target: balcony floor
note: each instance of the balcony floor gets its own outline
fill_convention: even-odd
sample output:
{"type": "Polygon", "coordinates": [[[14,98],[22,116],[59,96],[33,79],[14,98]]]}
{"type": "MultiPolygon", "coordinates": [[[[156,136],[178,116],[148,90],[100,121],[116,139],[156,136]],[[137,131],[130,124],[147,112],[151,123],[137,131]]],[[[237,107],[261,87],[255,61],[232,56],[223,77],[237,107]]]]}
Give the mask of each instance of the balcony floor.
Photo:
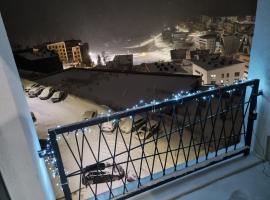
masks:
{"type": "Polygon", "coordinates": [[[209,185],[191,193],[176,199],[180,200],[194,200],[198,199],[217,200],[266,200],[270,199],[270,166],[268,162],[266,162],[257,165],[238,173],[223,179],[217,181],[209,185]]]}
{"type": "Polygon", "coordinates": [[[141,199],[154,200],[158,199],[183,200],[270,200],[270,164],[267,162],[262,162],[262,160],[252,155],[245,157],[240,156],[197,172],[182,178],[167,183],[133,197],[130,199],[137,200],[141,199]]]}

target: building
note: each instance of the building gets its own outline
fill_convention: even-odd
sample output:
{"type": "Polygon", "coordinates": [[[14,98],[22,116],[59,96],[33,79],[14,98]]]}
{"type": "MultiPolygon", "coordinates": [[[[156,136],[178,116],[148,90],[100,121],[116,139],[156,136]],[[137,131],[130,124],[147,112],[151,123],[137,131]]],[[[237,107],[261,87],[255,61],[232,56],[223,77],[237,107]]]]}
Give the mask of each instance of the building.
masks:
{"type": "Polygon", "coordinates": [[[16,64],[18,68],[23,70],[37,72],[45,73],[49,73],[63,70],[63,67],[61,62],[57,54],[46,49],[39,49],[41,50],[33,49],[25,49],[27,50],[22,50],[14,52],[14,56],[16,64]]]}
{"type": "Polygon", "coordinates": [[[232,56],[238,53],[240,47],[241,41],[240,37],[234,34],[223,34],[221,38],[222,44],[222,53],[226,56],[232,56]]]}
{"type": "Polygon", "coordinates": [[[183,69],[182,65],[180,63],[172,62],[155,62],[153,63],[143,63],[139,65],[133,66],[133,71],[142,72],[160,73],[181,74],[185,74],[189,73],[187,71],[183,69]]]}
{"type": "Polygon", "coordinates": [[[183,61],[182,60],[187,58],[187,49],[173,49],[175,50],[170,50],[171,60],[175,62],[181,61],[179,62],[183,61]]]}
{"type": "Polygon", "coordinates": [[[162,32],[162,37],[163,41],[168,42],[172,42],[172,32],[170,28],[165,28],[162,32]]]}
{"type": "Polygon", "coordinates": [[[205,50],[195,49],[197,50],[190,51],[190,58],[191,60],[195,59],[199,59],[199,57],[204,56],[210,55],[208,54],[210,53],[209,50],[205,50]]]}
{"type": "Polygon", "coordinates": [[[209,50],[211,52],[209,53],[214,53],[216,48],[216,43],[217,35],[215,34],[205,34],[207,35],[198,36],[194,37],[194,42],[196,50],[197,49],[205,50],[209,50]]]}
{"type": "Polygon", "coordinates": [[[106,67],[110,69],[121,70],[128,71],[132,70],[133,64],[133,54],[130,54],[126,55],[116,55],[112,61],[107,62],[107,63],[106,67]]]}
{"type": "Polygon", "coordinates": [[[68,58],[66,46],[64,41],[60,42],[59,42],[47,44],[47,49],[51,51],[53,51],[58,54],[58,55],[60,59],[63,63],[63,64],[68,63],[68,58]]]}
{"type": "Polygon", "coordinates": [[[214,54],[210,54],[206,56],[202,56],[197,59],[193,60],[192,71],[193,69],[193,75],[201,75],[202,77],[203,84],[215,84],[220,85],[227,84],[231,84],[238,80],[246,80],[247,78],[248,72],[248,68],[245,62],[241,62],[237,60],[231,58],[218,55],[214,54]]]}
{"type": "MultiPolygon", "coordinates": [[[[270,89],[269,84],[270,76],[268,72],[270,64],[269,53],[268,54],[269,46],[270,25],[269,21],[270,15],[269,11],[270,7],[270,2],[266,0],[258,1],[254,43],[251,54],[251,78],[260,78],[261,83],[259,88],[263,90],[264,95],[257,97],[258,94],[256,90],[252,96],[255,102],[250,110],[246,116],[252,136],[249,140],[253,145],[249,147],[250,153],[240,154],[236,157],[231,154],[226,154],[228,159],[219,154],[217,155],[225,159],[218,163],[216,159],[210,158],[206,162],[214,165],[204,167],[195,161],[194,163],[186,162],[189,167],[186,171],[181,169],[181,174],[176,171],[170,176],[162,178],[162,175],[147,185],[143,191],[136,189],[134,199],[182,199],[180,200],[211,199],[228,200],[229,199],[255,199],[259,197],[262,199],[269,199],[270,196],[268,175],[270,154],[269,153],[269,108],[270,89]],[[253,119],[258,118],[253,126],[253,119]]],[[[1,160],[0,164],[1,168],[0,180],[1,198],[3,195],[5,199],[55,199],[54,192],[51,186],[49,177],[43,160],[37,156],[37,152],[40,148],[34,126],[30,116],[16,68],[2,21],[0,26],[1,32],[1,60],[7,61],[2,63],[1,67],[0,80],[2,88],[1,108],[1,113],[6,113],[1,118],[1,137],[0,144],[1,160]],[[14,140],[14,133],[16,133],[16,140],[14,140]]],[[[68,182],[61,182],[64,189],[68,182]]],[[[169,146],[167,152],[173,151],[169,146]]],[[[166,174],[163,169],[160,173],[166,174]]]]}
{"type": "Polygon", "coordinates": [[[89,47],[87,43],[82,43],[81,40],[66,40],[68,41],[63,41],[52,43],[47,44],[47,48],[52,51],[53,51],[58,54],[61,61],[65,64],[82,65],[88,66],[91,65],[91,61],[89,55],[88,56],[89,48],[89,47]]]}

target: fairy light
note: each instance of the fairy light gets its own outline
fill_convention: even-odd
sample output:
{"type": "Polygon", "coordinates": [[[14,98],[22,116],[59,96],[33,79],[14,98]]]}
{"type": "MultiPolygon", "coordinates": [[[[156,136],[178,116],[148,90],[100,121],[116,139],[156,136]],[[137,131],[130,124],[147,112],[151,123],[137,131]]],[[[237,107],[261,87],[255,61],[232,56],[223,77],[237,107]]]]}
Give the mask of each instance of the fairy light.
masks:
{"type": "MultiPolygon", "coordinates": [[[[59,172],[57,166],[57,160],[55,157],[54,152],[52,147],[51,146],[50,139],[48,136],[47,141],[47,143],[46,148],[42,154],[41,156],[43,157],[46,164],[51,173],[52,176],[56,182],[56,186],[60,187],[61,191],[62,190],[62,186],[60,182],[60,177],[59,172]]],[[[171,100],[178,101],[186,96],[190,96],[195,95],[202,93],[202,92],[203,91],[199,90],[194,92],[185,91],[181,91],[177,93],[173,93],[170,98],[164,98],[163,101],[158,101],[154,99],[148,103],[141,99],[141,100],[131,108],[126,108],[125,111],[129,111],[132,110],[140,108],[138,107],[143,107],[152,106],[152,112],[155,112],[156,108],[156,105],[159,105],[160,103],[167,102],[171,100]]],[[[200,99],[206,101],[212,98],[216,98],[214,94],[210,94],[199,98],[194,98],[194,101],[200,101],[200,99]]],[[[224,91],[230,95],[231,95],[238,90],[234,89],[231,89],[231,90],[224,91]]],[[[243,80],[239,80],[232,84],[236,85],[244,82],[243,80]]],[[[111,121],[114,123],[118,123],[120,119],[112,119],[111,121]]],[[[107,112],[107,116],[110,117],[112,112],[112,110],[108,110],[107,112]]],[[[56,138],[57,142],[58,141],[62,138],[59,134],[56,138]]],[[[216,89],[216,87],[211,87],[207,90],[210,91],[216,89]]],[[[90,128],[85,128],[82,130],[86,131],[90,130],[90,128]]],[[[65,175],[67,175],[70,173],[67,171],[65,171],[65,175]]],[[[78,131],[75,131],[75,135],[78,136],[78,131]]],[[[129,116],[130,119],[133,119],[133,116],[129,116]]],[[[59,126],[58,124],[57,128],[61,128],[60,124],[59,126]]],[[[106,116],[103,112],[101,115],[106,116]]],[[[68,134],[66,137],[68,138],[68,134]]],[[[158,109],[161,110],[162,108],[158,109]]]]}

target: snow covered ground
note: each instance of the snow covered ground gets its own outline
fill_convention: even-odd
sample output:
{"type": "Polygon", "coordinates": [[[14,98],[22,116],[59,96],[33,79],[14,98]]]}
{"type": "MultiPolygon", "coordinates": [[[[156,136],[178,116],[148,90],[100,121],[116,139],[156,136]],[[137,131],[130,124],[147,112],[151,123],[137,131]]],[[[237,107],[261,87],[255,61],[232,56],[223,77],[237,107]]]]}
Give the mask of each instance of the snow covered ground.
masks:
{"type": "MultiPolygon", "coordinates": [[[[155,98],[163,98],[172,93],[181,90],[190,90],[198,78],[190,76],[149,76],[141,74],[110,73],[92,72],[87,73],[85,70],[70,70],[65,72],[57,74],[36,81],[45,86],[53,86],[58,89],[65,89],[69,94],[65,100],[58,103],[53,103],[49,100],[41,100],[38,98],[29,98],[26,93],[26,96],[30,111],[34,113],[37,120],[36,126],[38,137],[43,139],[47,138],[48,134],[47,130],[58,126],[72,123],[82,121],[84,111],[93,110],[100,112],[104,111],[103,104],[118,107],[124,107],[132,105],[143,96],[148,100],[155,98]],[[125,85],[122,83],[130,83],[125,85]],[[119,95],[125,93],[125,95],[119,95]]],[[[86,135],[94,151],[94,155],[85,148],[84,159],[84,166],[91,164],[96,163],[94,156],[99,155],[99,160],[111,158],[110,150],[113,153],[117,133],[109,134],[105,134],[101,143],[102,149],[98,154],[98,144],[100,133],[97,127],[92,127],[87,130],[86,135]],[[105,137],[109,146],[109,150],[104,142],[105,137]]],[[[59,145],[65,169],[70,172],[79,169],[65,141],[61,138],[59,145]]],[[[134,162],[134,167],[129,163],[128,173],[135,177],[135,169],[138,171],[141,162],[139,158],[143,155],[139,139],[133,135],[131,147],[138,147],[131,151],[132,158],[138,160],[134,162]]],[[[129,143],[131,134],[123,134],[123,138],[118,132],[116,151],[116,155],[122,152],[122,154],[115,157],[116,162],[125,162],[127,159],[127,151],[126,147],[129,143]]],[[[157,145],[158,150],[164,152],[168,146],[168,139],[164,137],[158,140],[157,145]]],[[[154,155],[155,146],[153,142],[144,146],[145,155],[154,155]]],[[[70,187],[72,192],[79,188],[79,176],[70,179],[70,187]]],[[[179,134],[173,134],[171,138],[171,148],[174,149],[178,148],[179,142],[179,134]]],[[[70,134],[67,140],[73,150],[76,151],[76,145],[75,134],[70,134]]],[[[142,163],[141,177],[149,176],[149,170],[145,160],[142,163]]],[[[55,191],[57,198],[62,197],[63,193],[56,184],[58,179],[52,179],[55,187],[55,191]]],[[[85,199],[91,196],[91,190],[88,188],[82,190],[81,197],[85,199]]],[[[161,171],[162,167],[156,156],[153,172],[161,171]]],[[[104,192],[108,190],[107,184],[99,184],[97,188],[98,193],[104,192]]],[[[173,166],[172,155],[167,155],[167,167],[173,166]]],[[[113,188],[121,186],[124,182],[120,181],[113,181],[113,188]]],[[[25,87],[33,82],[23,78],[22,82],[25,87]]],[[[152,167],[153,156],[146,159],[152,167]]],[[[78,141],[82,142],[82,134],[78,134],[78,141]]],[[[163,154],[160,159],[165,162],[165,154],[163,154]]],[[[189,141],[188,132],[184,140],[189,141]]],[[[183,162],[183,157],[179,156],[179,162],[183,162]]],[[[127,165],[123,163],[122,167],[126,170],[127,165]]],[[[78,197],[78,193],[74,192],[76,200],[78,197]]],[[[173,156],[175,160],[176,153],[174,151],[173,156]]],[[[107,161],[112,162],[112,158],[107,161]]]]}

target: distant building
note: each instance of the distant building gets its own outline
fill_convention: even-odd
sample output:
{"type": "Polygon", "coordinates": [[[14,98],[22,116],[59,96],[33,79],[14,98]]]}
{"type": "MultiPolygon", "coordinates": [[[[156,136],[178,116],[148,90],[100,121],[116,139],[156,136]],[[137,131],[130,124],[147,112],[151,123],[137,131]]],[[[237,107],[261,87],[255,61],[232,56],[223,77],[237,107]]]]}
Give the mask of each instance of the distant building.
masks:
{"type": "Polygon", "coordinates": [[[209,55],[210,51],[209,50],[205,50],[195,49],[197,50],[190,51],[190,58],[191,60],[198,59],[202,56],[204,56],[209,55]]]}
{"type": "Polygon", "coordinates": [[[247,69],[246,63],[230,58],[218,55],[212,54],[203,57],[203,56],[198,59],[193,60],[193,67],[192,65],[193,71],[193,75],[201,75],[202,77],[203,84],[216,84],[220,85],[227,84],[232,84],[234,81],[239,80],[243,80],[247,79],[248,71],[248,67],[247,69]]]}
{"type": "Polygon", "coordinates": [[[168,42],[172,42],[172,33],[171,28],[165,28],[162,32],[162,37],[163,41],[168,42]]]}
{"type": "Polygon", "coordinates": [[[53,52],[57,53],[60,59],[64,64],[67,63],[68,63],[68,58],[65,42],[63,41],[61,42],[59,42],[48,44],[47,45],[48,50],[55,51],[53,52]]]}
{"type": "Polygon", "coordinates": [[[172,41],[175,49],[176,48],[181,48],[185,46],[185,44],[188,34],[188,32],[182,32],[176,31],[172,33],[172,41]]]}
{"type": "Polygon", "coordinates": [[[216,43],[217,35],[215,34],[205,34],[207,35],[198,36],[194,37],[194,40],[195,46],[197,49],[206,50],[206,49],[210,51],[210,53],[214,53],[216,48],[216,43]]]}
{"type": "Polygon", "coordinates": [[[172,61],[176,62],[180,61],[181,62],[182,60],[187,58],[187,49],[175,49],[170,51],[171,59],[172,61]]]}
{"type": "Polygon", "coordinates": [[[22,50],[14,52],[14,56],[16,64],[19,70],[20,69],[36,72],[45,73],[50,73],[64,70],[61,62],[57,54],[46,49],[39,50],[33,49],[25,49],[27,50],[22,50]]]}
{"type": "Polygon", "coordinates": [[[133,66],[133,54],[129,54],[127,55],[116,55],[113,60],[108,62],[106,66],[107,68],[114,69],[118,70],[131,71],[133,66]]]}
{"type": "Polygon", "coordinates": [[[49,43],[47,44],[47,48],[52,51],[53,51],[58,54],[61,61],[65,64],[82,65],[91,65],[91,61],[89,55],[88,56],[89,48],[87,43],[82,43],[81,40],[68,40],[66,41],[62,41],[53,43],[49,43]]]}
{"type": "Polygon", "coordinates": [[[188,72],[182,68],[182,66],[174,62],[156,62],[152,63],[143,63],[140,65],[135,66],[133,67],[133,71],[142,72],[161,73],[180,74],[187,74],[188,72]]]}
{"type": "Polygon", "coordinates": [[[223,45],[222,49],[223,49],[222,51],[224,55],[228,56],[232,56],[237,53],[238,53],[240,46],[240,40],[239,36],[232,34],[223,34],[222,39],[221,37],[222,43],[222,47],[223,45]]]}

